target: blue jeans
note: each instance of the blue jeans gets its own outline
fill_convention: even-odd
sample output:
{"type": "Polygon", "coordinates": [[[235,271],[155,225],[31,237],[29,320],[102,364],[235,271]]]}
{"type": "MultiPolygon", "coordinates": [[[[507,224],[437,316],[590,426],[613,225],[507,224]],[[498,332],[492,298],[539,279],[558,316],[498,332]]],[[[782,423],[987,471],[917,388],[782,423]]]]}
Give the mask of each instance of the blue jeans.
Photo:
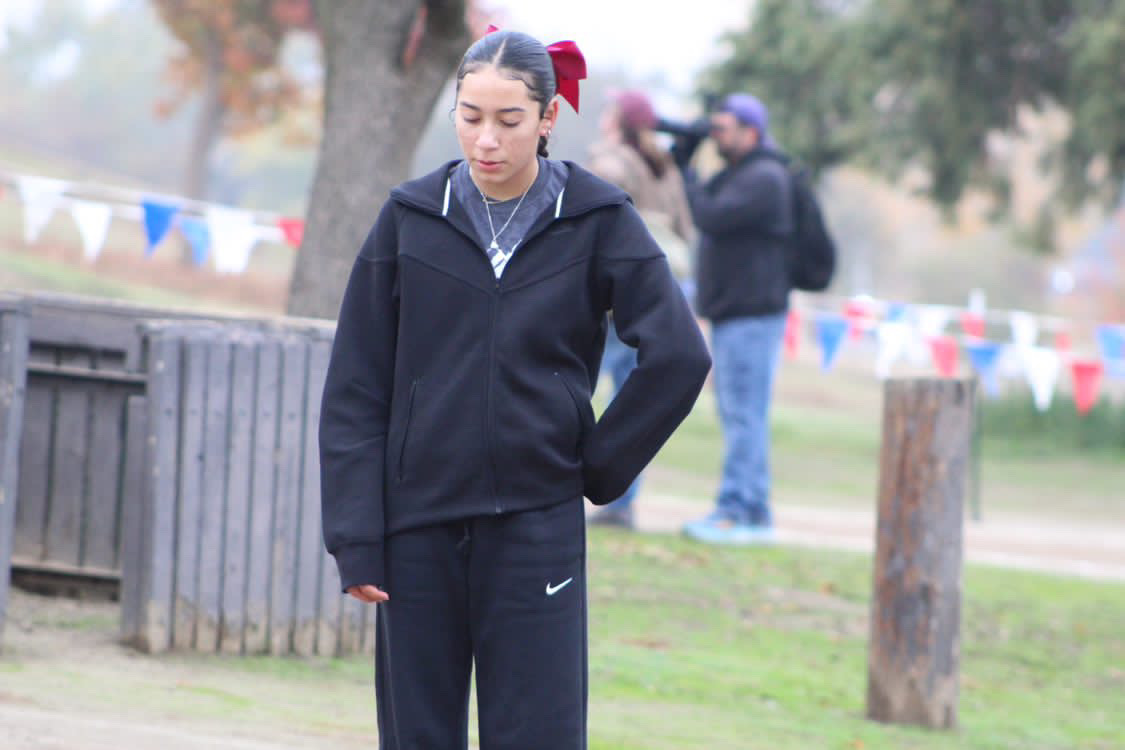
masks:
{"type": "Polygon", "coordinates": [[[769,462],[769,410],[774,379],[779,362],[787,314],[780,314],[733,319],[716,324],[712,330],[713,373],[724,442],[722,474],[717,503],[719,514],[739,522],[765,526],[772,525],[770,502],[771,480],[769,462]]]}
{"type": "MultiPolygon", "coordinates": [[[[603,373],[608,372],[612,379],[614,387],[614,397],[620,389],[628,376],[637,366],[637,350],[622,342],[618,337],[614,325],[610,323],[601,367],[603,373]]],[[[616,511],[629,511],[637,494],[642,478],[638,476],[621,497],[609,503],[606,507],[616,511]]]]}

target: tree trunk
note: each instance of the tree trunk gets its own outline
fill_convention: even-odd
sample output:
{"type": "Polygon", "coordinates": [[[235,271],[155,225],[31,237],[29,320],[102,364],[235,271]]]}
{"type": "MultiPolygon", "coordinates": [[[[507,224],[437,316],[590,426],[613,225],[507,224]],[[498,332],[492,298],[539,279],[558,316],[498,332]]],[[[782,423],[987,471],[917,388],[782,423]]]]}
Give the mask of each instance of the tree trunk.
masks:
{"type": "Polygon", "coordinates": [[[297,254],[288,303],[289,314],[335,319],[353,261],[391,188],[406,178],[410,162],[439,94],[471,39],[464,21],[464,2],[433,0],[425,4],[428,12],[426,34],[414,62],[405,69],[401,64],[403,47],[422,3],[417,0],[336,0],[319,4],[318,15],[323,31],[325,70],[325,105],[323,134],[308,210],[304,240],[297,254]]]}
{"type": "Polygon", "coordinates": [[[220,135],[225,109],[222,99],[221,82],[223,67],[221,46],[219,40],[213,37],[208,40],[207,58],[205,64],[201,100],[194,127],[185,170],[184,197],[201,200],[206,198],[209,175],[210,155],[220,135]]]}
{"type": "Polygon", "coordinates": [[[880,721],[915,724],[936,728],[952,728],[957,722],[962,565],[963,500],[966,490],[975,397],[971,381],[923,379],[889,381],[885,388],[878,519],[870,641],[867,704],[867,717],[880,721]]]}
{"type": "MultiPolygon", "coordinates": [[[[225,110],[222,94],[221,78],[223,71],[222,49],[220,41],[212,35],[209,39],[205,64],[200,106],[197,114],[190,144],[184,176],[183,193],[185,197],[197,200],[206,200],[210,173],[210,160],[212,152],[221,134],[225,110]]],[[[180,242],[183,262],[189,265],[193,263],[193,250],[188,242],[180,242]]]]}

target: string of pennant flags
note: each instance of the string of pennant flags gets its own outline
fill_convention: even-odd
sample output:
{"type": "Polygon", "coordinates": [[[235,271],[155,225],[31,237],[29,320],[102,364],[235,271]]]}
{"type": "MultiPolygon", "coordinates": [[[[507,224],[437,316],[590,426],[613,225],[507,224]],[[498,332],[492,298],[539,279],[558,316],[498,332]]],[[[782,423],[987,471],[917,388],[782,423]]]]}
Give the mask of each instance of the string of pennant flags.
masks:
{"type": "MultiPolygon", "coordinates": [[[[1076,408],[1086,414],[1099,400],[1104,378],[1125,379],[1125,323],[1102,323],[1095,326],[1096,353],[1076,352],[1071,340],[1074,323],[1063,318],[1025,312],[986,309],[982,298],[972,298],[967,308],[886,301],[864,296],[845,299],[815,294],[811,305],[799,303],[790,311],[784,339],[787,355],[796,357],[804,331],[810,328],[819,347],[822,369],[831,371],[846,346],[874,343],[874,373],[881,378],[888,377],[896,367],[931,368],[944,377],[955,377],[963,359],[980,379],[986,395],[995,396],[1001,392],[1001,380],[1021,379],[1029,386],[1037,409],[1047,411],[1064,372],[1069,372],[1076,408]],[[986,336],[990,329],[1009,329],[1004,339],[986,336]]],[[[244,273],[256,244],[262,241],[300,246],[304,231],[303,220],[269,212],[247,210],[174,196],[146,193],[114,186],[0,171],[0,192],[9,187],[24,206],[24,241],[33,245],[57,211],[68,210],[78,229],[86,259],[95,260],[103,249],[113,219],[143,223],[148,258],[172,232],[178,232],[188,241],[196,266],[211,262],[219,273],[244,273]]]]}
{"type": "Polygon", "coordinates": [[[254,249],[259,242],[283,242],[294,248],[300,247],[304,231],[304,220],[268,212],[247,210],[174,196],[143,192],[97,183],[83,183],[40,176],[12,173],[0,169],[0,189],[9,188],[22,203],[24,212],[24,240],[29,244],[36,242],[57,211],[68,210],[80,235],[85,257],[93,262],[101,254],[113,219],[142,223],[145,235],[145,257],[151,256],[170,233],[179,232],[191,248],[193,262],[200,267],[211,262],[219,273],[242,273],[247,267],[254,249]]]}
{"type": "Polygon", "coordinates": [[[810,328],[818,345],[822,370],[831,371],[845,348],[850,344],[874,345],[874,373],[882,379],[891,375],[895,367],[934,369],[943,377],[956,377],[963,359],[979,379],[986,396],[995,397],[1001,393],[1001,380],[1023,380],[1030,389],[1037,410],[1048,411],[1064,371],[1069,374],[1074,401],[1079,414],[1087,414],[1099,400],[1105,379],[1125,379],[1125,324],[1103,323],[1095,325],[1096,352],[1076,351],[1071,338],[1072,323],[1066,319],[1020,311],[988,311],[937,305],[910,304],[860,297],[842,300],[820,295],[813,306],[796,306],[790,310],[783,343],[788,357],[797,357],[803,332],[810,328]],[[1007,328],[1005,338],[986,337],[991,323],[992,330],[1007,328]]]}

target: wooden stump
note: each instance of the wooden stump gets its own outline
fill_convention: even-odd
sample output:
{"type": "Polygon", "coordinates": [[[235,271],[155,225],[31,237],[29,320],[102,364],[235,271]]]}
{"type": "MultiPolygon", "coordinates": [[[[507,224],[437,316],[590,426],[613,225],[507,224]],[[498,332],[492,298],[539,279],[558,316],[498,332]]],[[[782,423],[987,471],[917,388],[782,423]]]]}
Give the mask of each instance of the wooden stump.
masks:
{"type": "Polygon", "coordinates": [[[975,400],[975,384],[966,380],[908,379],[888,381],[885,388],[877,531],[868,675],[867,716],[874,720],[942,728],[955,727],[957,720],[962,569],[962,528],[975,400]]]}

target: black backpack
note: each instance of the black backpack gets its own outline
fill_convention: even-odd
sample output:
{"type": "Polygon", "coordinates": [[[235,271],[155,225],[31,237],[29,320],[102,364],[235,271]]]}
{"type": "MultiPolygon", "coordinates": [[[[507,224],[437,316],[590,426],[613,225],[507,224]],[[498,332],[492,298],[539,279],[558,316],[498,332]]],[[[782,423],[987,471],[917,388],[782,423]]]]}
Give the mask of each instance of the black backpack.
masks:
{"type": "Polygon", "coordinates": [[[836,247],[827,227],[807,170],[795,167],[783,157],[775,156],[786,165],[792,178],[794,217],[794,231],[788,242],[788,263],[790,282],[797,289],[816,292],[825,290],[831,283],[836,267],[836,247]]]}

